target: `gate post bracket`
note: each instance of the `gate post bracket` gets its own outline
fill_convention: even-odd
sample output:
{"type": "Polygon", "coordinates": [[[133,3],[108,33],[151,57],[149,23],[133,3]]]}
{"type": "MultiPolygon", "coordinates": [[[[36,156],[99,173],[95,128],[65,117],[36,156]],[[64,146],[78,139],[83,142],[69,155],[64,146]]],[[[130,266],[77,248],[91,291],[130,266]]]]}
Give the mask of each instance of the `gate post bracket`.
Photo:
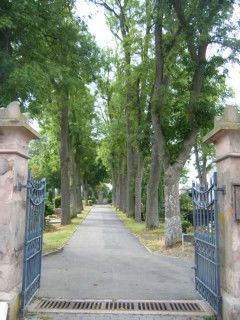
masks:
{"type": "Polygon", "coordinates": [[[16,190],[21,192],[23,188],[27,188],[26,189],[30,187],[29,184],[23,184],[20,182],[18,182],[16,186],[16,190]]]}
{"type": "Polygon", "coordinates": [[[226,186],[224,185],[221,187],[217,187],[215,190],[219,192],[222,192],[224,195],[226,192],[226,186]]]}

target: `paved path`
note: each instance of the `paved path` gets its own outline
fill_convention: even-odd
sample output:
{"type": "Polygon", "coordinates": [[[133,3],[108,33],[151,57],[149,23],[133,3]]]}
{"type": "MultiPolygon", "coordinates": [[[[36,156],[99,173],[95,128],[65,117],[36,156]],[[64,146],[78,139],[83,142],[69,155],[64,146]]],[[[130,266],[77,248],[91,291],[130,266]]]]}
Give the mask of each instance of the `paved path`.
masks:
{"type": "Polygon", "coordinates": [[[38,296],[80,299],[92,298],[93,299],[155,299],[159,300],[166,299],[199,299],[199,297],[194,291],[192,263],[177,258],[160,256],[149,253],[129,231],[117,217],[112,208],[105,206],[95,206],[85,220],[74,234],[66,246],[63,252],[55,255],[49,256],[43,258],[41,287],[38,296]]]}

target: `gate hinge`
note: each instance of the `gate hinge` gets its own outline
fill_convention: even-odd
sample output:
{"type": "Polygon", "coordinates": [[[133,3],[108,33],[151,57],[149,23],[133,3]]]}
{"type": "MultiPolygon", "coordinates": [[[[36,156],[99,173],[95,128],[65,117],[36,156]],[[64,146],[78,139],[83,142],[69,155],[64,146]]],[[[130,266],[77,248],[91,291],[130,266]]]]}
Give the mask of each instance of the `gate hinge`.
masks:
{"type": "Polygon", "coordinates": [[[23,184],[20,182],[18,182],[16,188],[17,191],[22,191],[23,188],[27,188],[26,189],[30,187],[29,184],[23,184]]]}
{"type": "Polygon", "coordinates": [[[226,191],[226,186],[225,185],[221,187],[217,187],[216,190],[217,191],[222,192],[224,195],[226,191]]]}

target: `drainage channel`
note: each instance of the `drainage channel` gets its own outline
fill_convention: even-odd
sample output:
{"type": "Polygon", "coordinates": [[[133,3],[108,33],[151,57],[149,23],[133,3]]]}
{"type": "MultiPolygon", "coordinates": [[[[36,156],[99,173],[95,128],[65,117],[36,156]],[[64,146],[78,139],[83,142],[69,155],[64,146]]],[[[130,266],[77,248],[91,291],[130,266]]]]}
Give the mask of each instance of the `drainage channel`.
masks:
{"type": "Polygon", "coordinates": [[[200,300],[180,300],[176,301],[150,300],[146,301],[140,300],[71,300],[61,299],[39,298],[32,303],[28,309],[28,311],[35,312],[40,312],[44,313],[51,312],[83,313],[126,313],[149,314],[175,314],[200,315],[212,314],[212,313],[207,304],[200,300]]]}

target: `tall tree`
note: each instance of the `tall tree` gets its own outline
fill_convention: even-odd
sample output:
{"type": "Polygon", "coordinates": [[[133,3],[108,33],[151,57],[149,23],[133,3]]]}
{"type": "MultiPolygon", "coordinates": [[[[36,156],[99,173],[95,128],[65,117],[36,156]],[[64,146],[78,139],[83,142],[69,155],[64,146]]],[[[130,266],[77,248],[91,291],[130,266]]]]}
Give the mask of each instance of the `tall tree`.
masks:
{"type": "MultiPolygon", "coordinates": [[[[82,20],[74,16],[74,0],[55,0],[51,3],[39,1],[27,2],[17,0],[5,5],[1,5],[0,9],[4,9],[7,13],[0,27],[5,33],[10,35],[11,43],[11,67],[8,72],[7,66],[4,70],[4,84],[8,89],[1,98],[5,101],[12,98],[14,91],[14,97],[19,98],[32,115],[40,119],[47,109],[48,114],[52,114],[59,126],[60,141],[61,175],[62,209],[62,224],[70,223],[70,178],[71,140],[69,118],[72,106],[72,98],[77,88],[81,88],[94,80],[98,67],[98,50],[93,39],[82,20]]],[[[4,56],[8,57],[5,51],[4,56]]]]}
{"type": "MultiPolygon", "coordinates": [[[[156,4],[155,33],[155,58],[156,72],[154,89],[152,99],[152,118],[153,130],[152,163],[149,184],[157,190],[160,178],[160,172],[155,170],[160,167],[164,171],[165,199],[165,245],[170,246],[181,239],[181,232],[178,185],[181,172],[196,139],[199,128],[204,127],[213,120],[213,116],[216,112],[216,98],[218,98],[213,89],[217,82],[222,77],[219,72],[219,66],[223,63],[223,59],[215,55],[209,58],[206,57],[208,45],[227,29],[227,19],[231,13],[232,4],[226,1],[222,7],[213,2],[204,5],[201,1],[194,1],[194,3],[178,1],[167,2],[158,0],[156,4]],[[211,15],[205,13],[211,11],[211,15]],[[155,158],[155,166],[152,165],[155,158]],[[213,99],[208,99],[210,95],[213,99]]],[[[149,210],[147,205],[147,216],[151,216],[151,221],[147,221],[147,227],[157,226],[157,197],[155,193],[155,212],[149,210]]],[[[151,202],[151,192],[149,188],[147,204],[151,202]]]]}

